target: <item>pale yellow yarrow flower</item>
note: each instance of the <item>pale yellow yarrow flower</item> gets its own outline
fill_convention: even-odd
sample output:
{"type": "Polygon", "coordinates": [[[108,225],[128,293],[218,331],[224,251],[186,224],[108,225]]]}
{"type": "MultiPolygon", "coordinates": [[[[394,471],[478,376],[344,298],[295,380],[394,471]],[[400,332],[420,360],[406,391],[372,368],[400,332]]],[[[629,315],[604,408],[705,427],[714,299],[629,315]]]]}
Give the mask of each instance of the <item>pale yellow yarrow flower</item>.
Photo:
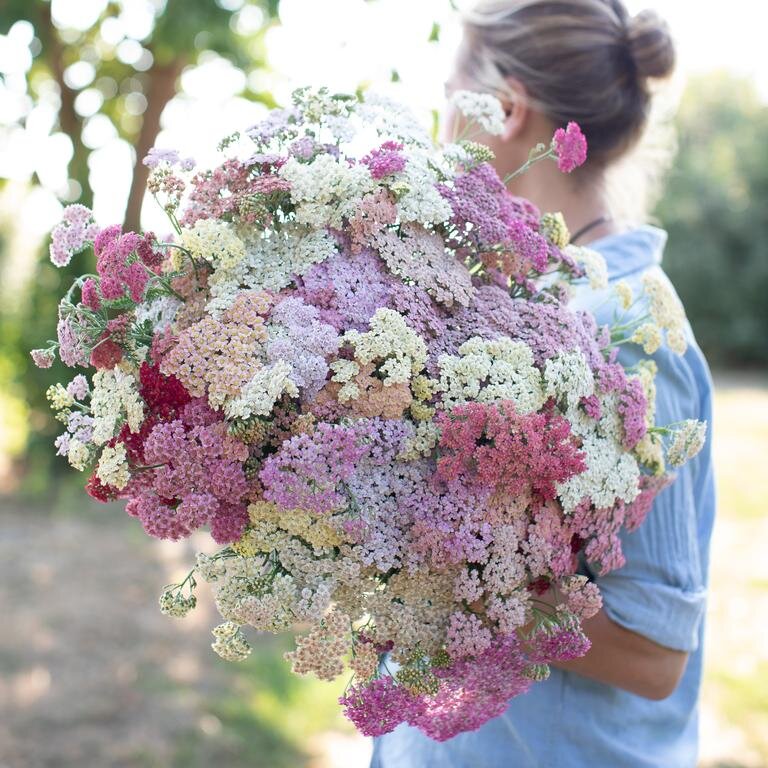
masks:
{"type": "Polygon", "coordinates": [[[558,248],[565,248],[570,241],[570,233],[562,213],[560,212],[546,213],[541,217],[541,230],[545,237],[558,248]]]}
{"type": "Polygon", "coordinates": [[[615,284],[614,289],[618,297],[622,309],[628,310],[632,304],[634,299],[632,289],[628,282],[625,280],[620,280],[615,284]]]}
{"type": "Polygon", "coordinates": [[[668,346],[672,352],[678,355],[683,355],[687,349],[687,341],[683,332],[681,329],[668,330],[666,337],[668,346]]]}
{"type": "Polygon", "coordinates": [[[634,343],[642,346],[645,353],[650,355],[655,353],[660,348],[662,341],[662,336],[660,328],[654,323],[648,322],[639,326],[631,337],[630,341],[634,343]]]}
{"type": "Polygon", "coordinates": [[[652,318],[660,327],[669,330],[682,329],[685,322],[685,314],[682,304],[670,284],[662,275],[651,272],[643,276],[643,286],[649,302],[649,307],[652,318]]]}
{"type": "Polygon", "coordinates": [[[189,251],[193,258],[197,260],[204,260],[210,263],[216,268],[231,269],[239,264],[246,256],[245,244],[235,233],[231,224],[215,219],[203,219],[196,222],[193,227],[182,230],[180,244],[189,251]]]}
{"type": "Polygon", "coordinates": [[[46,392],[46,398],[50,401],[52,409],[57,411],[71,407],[75,401],[72,396],[60,382],[49,387],[46,392]]]}
{"type": "Polygon", "coordinates": [[[695,456],[701,449],[705,443],[707,426],[705,422],[700,422],[696,420],[686,420],[679,429],[675,431],[668,450],[668,459],[670,464],[675,467],[679,467],[695,456]]]}
{"type": "Polygon", "coordinates": [[[585,269],[586,275],[590,285],[593,290],[602,290],[608,288],[608,274],[607,265],[605,259],[601,254],[594,250],[584,247],[569,245],[564,251],[585,269]]]}
{"type": "Polygon", "coordinates": [[[90,459],[90,453],[87,446],[78,439],[74,438],[69,441],[68,447],[67,458],[70,465],[75,469],[79,471],[84,471],[90,459]]]}
{"type": "Polygon", "coordinates": [[[130,470],[127,458],[125,444],[121,442],[117,442],[113,447],[105,446],[103,450],[96,469],[96,475],[103,484],[112,486],[122,490],[127,485],[130,480],[130,470]]]}

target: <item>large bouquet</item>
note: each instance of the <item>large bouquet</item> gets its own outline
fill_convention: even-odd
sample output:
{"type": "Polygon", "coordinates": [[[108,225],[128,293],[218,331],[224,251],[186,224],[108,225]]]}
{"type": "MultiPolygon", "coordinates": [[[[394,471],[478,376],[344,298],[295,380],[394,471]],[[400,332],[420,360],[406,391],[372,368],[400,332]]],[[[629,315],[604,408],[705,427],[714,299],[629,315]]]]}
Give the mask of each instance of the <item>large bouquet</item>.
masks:
{"type": "MultiPolygon", "coordinates": [[[[623,564],[618,532],[639,526],[656,493],[669,481],[664,464],[680,465],[703,441],[703,425],[693,422],[662,428],[654,425],[654,365],[649,359],[628,370],[615,360],[620,345],[633,340],[652,353],[663,340],[679,353],[685,348],[682,307],[661,277],[648,276],[645,297],[634,297],[625,283],[608,292],[605,265],[596,253],[570,246],[564,219],[510,195],[490,164],[489,148],[471,141],[473,130],[497,131],[503,118],[498,101],[478,94],[458,93],[455,104],[464,112],[464,138],[437,148],[406,109],[387,100],[299,90],[290,107],[220,144],[226,158],[213,170],[194,172],[194,163],[169,150],[149,153],[149,188],[164,207],[177,234],[160,243],[154,235],[96,227],[87,208],[70,205],[52,235],[51,257],[58,266],[92,244],[97,272],[78,279],[59,305],[58,342],[32,353],[38,365],[50,365],[56,350],[65,365],[96,368],[90,382],[81,374],[48,394],[66,430],[55,443],[76,469],[92,468],[86,490],[98,500],[127,499],[126,509],[154,537],[177,540],[206,525],[221,550],[200,556],[186,580],[166,587],[159,602],[164,613],[181,617],[195,605],[196,577],[211,583],[223,622],[214,629],[213,649],[226,659],[241,660],[251,651],[242,627],[275,633],[303,625],[290,659],[295,672],[332,680],[350,666],[354,678],[340,702],[362,733],[380,735],[407,721],[439,741],[478,727],[548,672],[547,664],[584,655],[589,646],[580,622],[600,609],[599,589],[578,571],[581,560],[601,575],[623,564]],[[616,324],[599,327],[591,314],[567,306],[572,287],[602,292],[616,307],[616,324]]],[[[566,173],[584,161],[587,143],[572,123],[533,151],[526,165],[552,158],[566,173]]]]}

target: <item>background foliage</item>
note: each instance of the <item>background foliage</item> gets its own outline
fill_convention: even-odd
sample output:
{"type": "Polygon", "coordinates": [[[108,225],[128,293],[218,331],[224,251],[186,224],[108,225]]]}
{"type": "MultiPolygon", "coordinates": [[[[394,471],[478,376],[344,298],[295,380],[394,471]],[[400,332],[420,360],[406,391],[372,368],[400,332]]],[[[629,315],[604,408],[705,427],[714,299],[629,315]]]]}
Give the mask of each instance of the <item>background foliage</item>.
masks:
{"type": "Polygon", "coordinates": [[[687,86],[677,118],[679,149],[656,214],[670,235],[664,263],[683,300],[699,342],[713,365],[752,366],[768,364],[768,171],[768,110],[750,83],[722,72],[692,79],[687,86]]]}
{"type": "MultiPolygon", "coordinates": [[[[161,127],[161,115],[168,102],[180,91],[180,73],[216,55],[248,74],[267,68],[263,39],[265,30],[277,20],[279,0],[154,0],[154,24],[144,37],[137,39],[121,29],[122,14],[131,0],[110,0],[90,26],[83,30],[57,27],[49,0],[3,0],[0,4],[0,35],[20,21],[31,23],[35,35],[30,44],[32,63],[26,72],[26,104],[18,119],[2,126],[5,135],[23,128],[37,105],[46,104],[56,111],[51,132],[65,134],[71,152],[68,167],[69,185],[59,193],[63,202],[79,202],[92,207],[93,146],[87,143],[87,127],[96,116],[108,119],[119,137],[135,148],[134,169],[124,221],[126,229],[137,229],[148,169],[140,162],[154,144],[161,127]],[[246,36],[238,32],[237,16],[254,7],[262,12],[263,25],[246,36]],[[101,103],[95,114],[79,97],[90,88],[90,102],[101,103]]],[[[31,366],[27,351],[54,337],[57,302],[77,273],[94,270],[79,257],[67,268],[57,269],[49,262],[46,242],[28,255],[35,261],[24,270],[27,276],[20,295],[10,273],[17,268],[7,233],[0,228],[0,292],[13,285],[13,295],[1,296],[0,341],[0,403],[5,413],[0,419],[0,451],[25,460],[24,488],[34,495],[49,489],[49,474],[63,470],[49,448],[57,427],[47,410],[44,392],[49,385],[68,376],[59,362],[44,372],[31,366]]],[[[274,106],[271,93],[251,90],[249,78],[240,96],[274,106]]],[[[6,229],[14,223],[7,217],[6,229]]],[[[33,176],[32,186],[41,181],[33,176]]]]}

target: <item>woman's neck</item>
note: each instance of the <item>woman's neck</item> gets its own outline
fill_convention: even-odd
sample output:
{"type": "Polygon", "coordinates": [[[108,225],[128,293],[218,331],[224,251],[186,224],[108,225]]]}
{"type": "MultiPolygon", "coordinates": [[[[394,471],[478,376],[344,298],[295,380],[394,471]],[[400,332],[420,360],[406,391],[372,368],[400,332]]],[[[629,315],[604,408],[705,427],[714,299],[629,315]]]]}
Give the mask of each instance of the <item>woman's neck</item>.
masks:
{"type": "MultiPolygon", "coordinates": [[[[535,166],[527,172],[510,183],[509,189],[512,194],[527,198],[539,207],[542,212],[562,212],[570,232],[575,233],[594,222],[605,219],[589,229],[574,244],[581,245],[616,232],[618,227],[611,217],[611,210],[602,173],[595,173],[591,175],[571,176],[560,173],[555,163],[545,161],[535,166]]],[[[509,172],[509,169],[499,169],[500,174],[509,172]]]]}

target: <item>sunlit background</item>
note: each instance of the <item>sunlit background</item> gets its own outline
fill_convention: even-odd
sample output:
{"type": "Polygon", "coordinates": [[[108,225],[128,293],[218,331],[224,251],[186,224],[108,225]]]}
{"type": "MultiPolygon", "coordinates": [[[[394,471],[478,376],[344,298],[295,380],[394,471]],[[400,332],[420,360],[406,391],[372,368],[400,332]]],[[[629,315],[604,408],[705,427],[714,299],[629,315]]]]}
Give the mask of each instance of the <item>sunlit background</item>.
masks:
{"type": "MultiPolygon", "coordinates": [[[[216,161],[216,143],[227,133],[247,127],[299,85],[326,85],[337,91],[371,87],[407,101],[430,126],[442,109],[443,88],[460,35],[458,5],[448,0],[7,0],[0,5],[0,493],[0,605],[7,630],[0,633],[0,766],[12,768],[115,766],[130,768],[177,766],[365,766],[370,746],[341,721],[334,699],[340,688],[292,677],[281,657],[288,641],[265,637],[253,659],[236,669],[217,660],[206,646],[214,617],[203,608],[183,624],[161,617],[154,607],[156,590],[186,568],[198,542],[174,545],[150,541],[118,507],[98,508],[85,502],[79,480],[53,459],[53,425],[41,392],[63,372],[31,369],[26,352],[54,334],[55,307],[63,285],[85,262],[57,273],[46,260],[46,234],[67,202],[86,202],[102,225],[119,222],[166,232],[168,224],[151,199],[143,200],[142,154],[154,144],[193,156],[202,166],[216,161]]],[[[680,69],[670,91],[681,106],[677,120],[679,155],[653,217],[671,233],[665,264],[686,303],[695,331],[714,367],[717,386],[715,439],[721,513],[713,545],[713,581],[704,703],[702,767],[755,768],[768,765],[768,572],[765,560],[768,433],[768,62],[764,47],[768,5],[754,0],[731,0],[726,4],[688,0],[627,1],[632,12],[651,6],[668,19],[678,43],[680,69]]]]}

